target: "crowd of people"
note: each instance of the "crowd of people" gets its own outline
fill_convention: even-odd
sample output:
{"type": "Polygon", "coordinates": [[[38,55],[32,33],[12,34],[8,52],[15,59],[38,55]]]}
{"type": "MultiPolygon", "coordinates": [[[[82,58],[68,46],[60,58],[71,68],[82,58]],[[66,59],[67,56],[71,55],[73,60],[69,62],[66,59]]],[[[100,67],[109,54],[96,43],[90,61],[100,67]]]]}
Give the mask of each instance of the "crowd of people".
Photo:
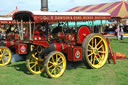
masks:
{"type": "Polygon", "coordinates": [[[111,32],[115,33],[115,37],[116,35],[118,40],[123,40],[124,32],[124,25],[121,23],[117,23],[119,24],[113,24],[107,25],[105,26],[105,30],[103,31],[107,32],[111,32]]]}

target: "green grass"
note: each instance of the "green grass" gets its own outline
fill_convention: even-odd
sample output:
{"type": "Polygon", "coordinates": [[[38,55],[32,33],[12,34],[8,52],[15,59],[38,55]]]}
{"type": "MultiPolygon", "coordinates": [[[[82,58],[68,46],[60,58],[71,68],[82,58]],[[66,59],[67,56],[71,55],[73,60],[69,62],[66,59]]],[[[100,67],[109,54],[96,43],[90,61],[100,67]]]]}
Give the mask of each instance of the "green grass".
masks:
{"type": "MultiPolygon", "coordinates": [[[[111,64],[106,63],[105,66],[100,69],[87,69],[87,67],[81,62],[77,62],[73,64],[74,63],[68,63],[68,67],[71,66],[73,67],[71,68],[67,68],[63,76],[59,78],[55,79],[49,79],[45,73],[44,73],[37,75],[31,75],[27,69],[25,65],[25,61],[16,62],[9,65],[8,66],[0,67],[0,85],[127,85],[128,77],[128,59],[124,59],[122,60],[116,60],[116,64],[117,65],[111,64]]],[[[121,41],[114,38],[111,39],[112,42],[113,50],[116,51],[124,53],[127,55],[128,55],[128,38],[125,38],[125,40],[121,41]]]]}

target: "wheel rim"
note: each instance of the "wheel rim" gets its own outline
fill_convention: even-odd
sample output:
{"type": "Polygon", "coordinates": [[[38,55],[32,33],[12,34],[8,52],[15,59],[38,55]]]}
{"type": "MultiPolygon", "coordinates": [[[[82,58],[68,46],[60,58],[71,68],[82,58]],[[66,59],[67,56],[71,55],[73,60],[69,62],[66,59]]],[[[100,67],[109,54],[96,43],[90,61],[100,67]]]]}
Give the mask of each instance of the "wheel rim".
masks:
{"type": "Polygon", "coordinates": [[[37,57],[37,52],[33,52],[35,53],[32,53],[28,60],[28,64],[27,62],[28,65],[27,65],[30,72],[34,74],[39,74],[43,72],[44,72],[44,59],[43,58],[39,59],[37,57]]]}
{"type": "Polygon", "coordinates": [[[106,40],[101,36],[100,35],[96,35],[94,36],[89,40],[87,50],[87,59],[89,64],[90,62],[90,65],[94,68],[99,68],[103,66],[106,62],[108,57],[108,48],[106,40]]]}
{"type": "Polygon", "coordinates": [[[51,56],[50,56],[48,60],[47,67],[48,74],[50,77],[57,78],[61,76],[64,72],[66,68],[66,61],[65,57],[62,53],[58,52],[53,53],[51,56]]]}
{"type": "Polygon", "coordinates": [[[10,63],[11,59],[11,53],[9,49],[5,47],[0,47],[0,66],[4,66],[10,63]]]}

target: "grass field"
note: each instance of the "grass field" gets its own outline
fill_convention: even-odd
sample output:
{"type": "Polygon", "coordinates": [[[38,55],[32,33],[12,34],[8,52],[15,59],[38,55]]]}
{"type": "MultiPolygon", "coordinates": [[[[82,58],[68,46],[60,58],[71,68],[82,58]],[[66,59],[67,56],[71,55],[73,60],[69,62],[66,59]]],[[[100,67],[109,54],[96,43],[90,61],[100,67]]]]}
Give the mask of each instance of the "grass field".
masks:
{"type": "MultiPolygon", "coordinates": [[[[67,68],[63,76],[59,78],[55,79],[49,79],[45,73],[44,73],[37,75],[31,75],[27,69],[25,65],[25,61],[16,62],[9,65],[8,66],[0,67],[0,85],[128,85],[128,59],[124,59],[122,60],[116,60],[117,65],[112,64],[108,64],[108,61],[105,65],[105,66],[99,69],[87,69],[87,67],[81,62],[72,63],[68,63],[68,67],[72,66],[71,67],[73,68],[67,68]]],[[[125,53],[127,56],[128,54],[128,38],[126,38],[122,41],[114,39],[116,38],[111,38],[113,50],[114,51],[125,53]]]]}

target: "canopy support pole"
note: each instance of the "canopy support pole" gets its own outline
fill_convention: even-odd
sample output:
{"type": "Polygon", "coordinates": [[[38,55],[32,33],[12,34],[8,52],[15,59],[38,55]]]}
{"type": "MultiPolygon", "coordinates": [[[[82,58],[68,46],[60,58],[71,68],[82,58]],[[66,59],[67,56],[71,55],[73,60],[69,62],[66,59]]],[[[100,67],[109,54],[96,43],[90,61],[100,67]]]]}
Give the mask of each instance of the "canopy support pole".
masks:
{"type": "Polygon", "coordinates": [[[32,32],[31,28],[32,30],[31,24],[31,20],[29,18],[29,29],[30,33],[29,31],[30,39],[31,41],[32,39],[32,32]]]}
{"type": "Polygon", "coordinates": [[[94,31],[94,20],[92,20],[92,26],[91,26],[94,31]]]}
{"type": "Polygon", "coordinates": [[[21,41],[21,31],[18,20],[17,21],[18,31],[20,38],[21,41]]]}
{"type": "Polygon", "coordinates": [[[101,25],[100,30],[101,28],[100,32],[102,33],[103,31],[103,24],[101,19],[101,25]]]}
{"type": "Polygon", "coordinates": [[[23,20],[21,20],[21,40],[23,40],[23,20]]]}

